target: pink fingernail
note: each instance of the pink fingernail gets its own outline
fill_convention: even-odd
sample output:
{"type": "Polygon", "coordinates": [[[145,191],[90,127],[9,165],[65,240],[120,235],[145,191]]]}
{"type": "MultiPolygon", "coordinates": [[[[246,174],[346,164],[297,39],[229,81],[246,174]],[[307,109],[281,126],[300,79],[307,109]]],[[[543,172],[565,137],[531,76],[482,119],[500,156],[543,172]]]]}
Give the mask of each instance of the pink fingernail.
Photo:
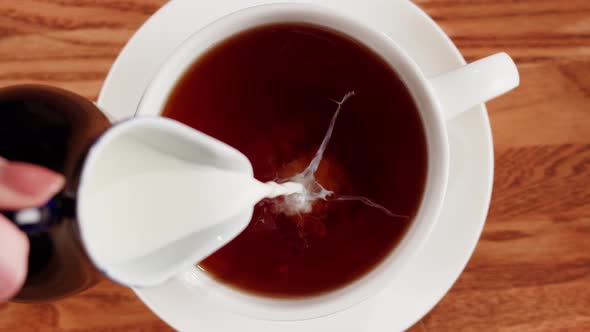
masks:
{"type": "Polygon", "coordinates": [[[28,196],[35,200],[43,201],[49,199],[61,189],[65,181],[63,176],[59,174],[40,166],[18,162],[8,162],[0,162],[0,185],[4,186],[13,192],[28,196]]]}

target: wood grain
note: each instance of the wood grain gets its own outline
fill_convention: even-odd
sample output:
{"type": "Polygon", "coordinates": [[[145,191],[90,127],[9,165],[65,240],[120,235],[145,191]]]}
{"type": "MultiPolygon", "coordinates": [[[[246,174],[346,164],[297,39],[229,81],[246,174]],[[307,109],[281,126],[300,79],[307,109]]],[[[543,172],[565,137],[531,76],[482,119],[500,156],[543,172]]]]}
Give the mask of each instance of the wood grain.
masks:
{"type": "MultiPolygon", "coordinates": [[[[431,312],[413,327],[411,331],[590,331],[590,0],[417,0],[417,4],[428,12],[454,40],[469,61],[500,51],[506,51],[516,59],[521,73],[521,86],[515,91],[488,104],[496,148],[496,172],[492,205],[483,235],[469,264],[453,288],[431,312]]],[[[0,0],[0,86],[36,81],[65,88],[95,99],[112,62],[132,33],[166,1],[159,0],[0,0]]],[[[105,280],[96,287],[78,296],[51,304],[0,304],[0,330],[11,331],[166,331],[170,328],[160,321],[128,290],[105,280]]]]}

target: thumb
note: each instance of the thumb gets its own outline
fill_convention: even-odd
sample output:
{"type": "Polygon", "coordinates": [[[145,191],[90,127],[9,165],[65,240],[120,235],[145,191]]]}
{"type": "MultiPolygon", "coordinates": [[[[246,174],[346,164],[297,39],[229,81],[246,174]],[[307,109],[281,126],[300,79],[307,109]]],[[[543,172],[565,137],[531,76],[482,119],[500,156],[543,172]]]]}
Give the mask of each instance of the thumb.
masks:
{"type": "Polygon", "coordinates": [[[11,298],[19,291],[25,281],[27,269],[29,248],[28,240],[25,234],[18,230],[16,226],[4,218],[0,214],[0,303],[11,298]]]}

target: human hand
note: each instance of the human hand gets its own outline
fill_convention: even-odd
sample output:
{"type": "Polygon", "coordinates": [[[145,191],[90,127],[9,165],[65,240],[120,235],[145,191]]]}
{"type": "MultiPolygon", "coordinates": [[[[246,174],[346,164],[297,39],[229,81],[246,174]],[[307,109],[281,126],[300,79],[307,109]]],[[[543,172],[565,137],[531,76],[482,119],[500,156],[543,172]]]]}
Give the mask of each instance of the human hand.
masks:
{"type": "MultiPolygon", "coordinates": [[[[34,207],[43,205],[63,187],[65,181],[64,176],[39,166],[20,162],[10,162],[0,157],[0,209],[15,210],[34,207]]],[[[0,214],[0,302],[6,301],[15,295],[21,288],[26,277],[28,261],[29,243],[25,234],[18,229],[15,225],[0,214]]]]}

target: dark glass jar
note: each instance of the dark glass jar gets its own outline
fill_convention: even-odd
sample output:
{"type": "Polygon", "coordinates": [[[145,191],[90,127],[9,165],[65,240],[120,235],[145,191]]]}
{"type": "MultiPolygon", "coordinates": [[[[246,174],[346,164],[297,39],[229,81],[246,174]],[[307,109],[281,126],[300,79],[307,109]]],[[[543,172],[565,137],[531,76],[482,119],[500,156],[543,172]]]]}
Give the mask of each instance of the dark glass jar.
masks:
{"type": "Polygon", "coordinates": [[[19,85],[0,89],[0,156],[6,159],[37,164],[63,174],[67,181],[62,191],[44,206],[26,210],[36,210],[34,214],[40,219],[33,223],[19,223],[19,217],[23,211],[3,211],[4,214],[26,232],[30,241],[30,253],[26,283],[14,301],[25,301],[53,300],[77,293],[95,284],[99,277],[97,272],[86,256],[79,241],[76,219],[76,195],[81,165],[90,146],[111,124],[101,111],[91,102],[84,98],[68,91],[52,87],[37,85],[19,85]]]}

